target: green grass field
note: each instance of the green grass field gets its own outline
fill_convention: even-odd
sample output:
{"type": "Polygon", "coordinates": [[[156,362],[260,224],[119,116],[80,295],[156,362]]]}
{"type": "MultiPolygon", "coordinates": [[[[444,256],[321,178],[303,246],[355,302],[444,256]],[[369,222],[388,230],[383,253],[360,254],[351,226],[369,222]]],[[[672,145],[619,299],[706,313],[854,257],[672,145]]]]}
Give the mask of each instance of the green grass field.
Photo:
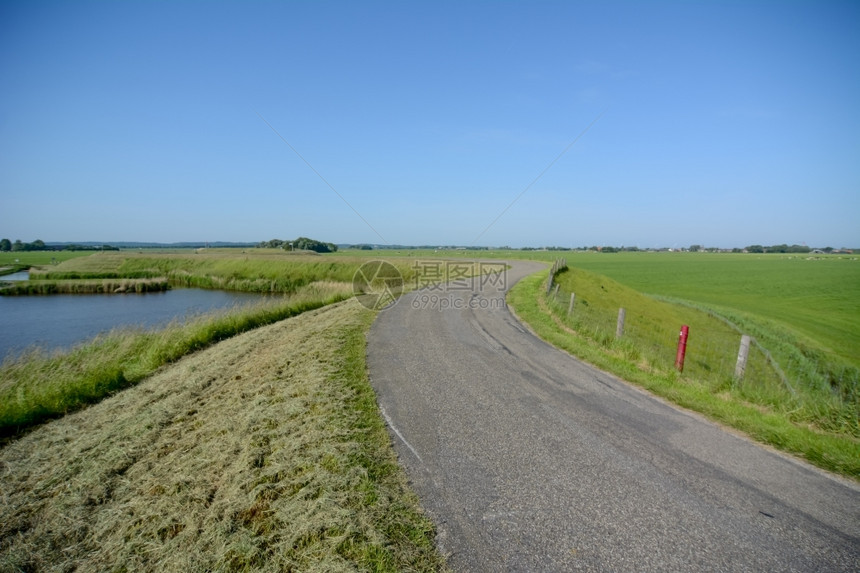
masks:
{"type": "Polygon", "coordinates": [[[19,251],[17,252],[0,252],[0,269],[6,269],[5,271],[0,270],[0,275],[23,268],[27,268],[33,266],[46,266],[58,264],[64,261],[75,258],[84,257],[93,254],[92,251],[19,251]]]}
{"type": "Polygon", "coordinates": [[[686,300],[717,308],[734,310],[770,321],[798,338],[799,343],[808,344],[860,367],[860,258],[852,255],[811,255],[688,253],[565,253],[569,266],[589,270],[609,277],[640,292],[686,300]]]}
{"type": "Polygon", "coordinates": [[[823,355],[805,359],[820,372],[815,376],[786,367],[794,356],[784,334],[772,325],[765,330],[765,322],[745,322],[733,313],[716,313],[704,306],[685,304],[645,295],[606,276],[578,268],[572,268],[558,274],[555,281],[560,290],[548,297],[547,305],[558,321],[582,336],[624,353],[641,368],[648,371],[665,372],[673,369],[680,327],[687,324],[689,332],[683,378],[705,385],[713,393],[728,392],[740,399],[782,412],[794,422],[813,425],[825,431],[848,434],[860,438],[860,425],[857,418],[860,409],[859,374],[857,369],[823,355]],[[735,380],[735,366],[741,335],[750,326],[758,326],[750,351],[743,380],[735,380]],[[615,334],[619,307],[626,311],[623,336],[616,341],[615,334]],[[576,293],[573,311],[568,315],[570,293],[576,293]],[[834,378],[820,375],[829,367],[832,372],[838,363],[834,378]]]}

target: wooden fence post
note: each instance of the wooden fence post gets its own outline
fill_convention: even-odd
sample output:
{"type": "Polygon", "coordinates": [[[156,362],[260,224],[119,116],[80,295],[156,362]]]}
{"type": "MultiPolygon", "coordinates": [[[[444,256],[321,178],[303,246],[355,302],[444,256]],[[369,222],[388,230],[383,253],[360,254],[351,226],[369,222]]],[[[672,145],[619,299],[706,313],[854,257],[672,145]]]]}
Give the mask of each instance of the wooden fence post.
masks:
{"type": "Polygon", "coordinates": [[[566,259],[556,259],[553,264],[550,270],[546,294],[549,295],[551,291],[554,284],[554,278],[557,273],[562,270],[566,268],[566,259]]]}
{"type": "Polygon", "coordinates": [[[751,339],[749,335],[742,335],[741,342],[739,349],[735,371],[735,378],[740,380],[744,377],[751,339]]]}
{"type": "Polygon", "coordinates": [[[621,338],[623,334],[624,325],[625,319],[625,308],[619,308],[616,331],[616,338],[621,338]]]}
{"type": "Polygon", "coordinates": [[[567,314],[568,316],[572,313],[574,305],[575,298],[575,294],[571,292],[570,301],[567,314]]]}
{"type": "Polygon", "coordinates": [[[558,294],[560,286],[561,285],[557,284],[556,283],[554,292],[553,294],[554,298],[558,296],[558,294]]]}

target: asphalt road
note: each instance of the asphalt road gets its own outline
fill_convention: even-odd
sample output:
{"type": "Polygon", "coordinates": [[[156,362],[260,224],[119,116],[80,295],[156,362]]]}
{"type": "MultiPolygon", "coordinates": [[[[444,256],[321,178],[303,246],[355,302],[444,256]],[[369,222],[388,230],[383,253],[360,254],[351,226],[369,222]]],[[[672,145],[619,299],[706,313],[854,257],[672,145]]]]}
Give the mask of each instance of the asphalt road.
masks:
{"type": "MultiPolygon", "coordinates": [[[[495,285],[479,285],[412,292],[380,314],[369,334],[368,355],[371,378],[398,453],[423,505],[438,526],[438,543],[455,571],[860,571],[860,488],[727,431],[697,415],[677,409],[608,374],[584,364],[534,337],[503,305],[504,298],[495,285]]],[[[506,286],[542,267],[538,264],[518,262],[506,273],[506,286]]]]}

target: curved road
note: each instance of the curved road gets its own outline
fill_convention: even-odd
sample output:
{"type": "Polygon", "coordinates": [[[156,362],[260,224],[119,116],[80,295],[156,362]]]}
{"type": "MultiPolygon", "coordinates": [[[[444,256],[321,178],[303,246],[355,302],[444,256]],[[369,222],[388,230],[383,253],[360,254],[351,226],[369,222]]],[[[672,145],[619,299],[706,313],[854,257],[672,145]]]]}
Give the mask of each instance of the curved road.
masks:
{"type": "MultiPolygon", "coordinates": [[[[368,361],[371,377],[398,453],[426,510],[438,527],[438,543],[455,571],[860,571],[860,487],[730,433],[694,414],[674,408],[614,377],[584,364],[536,338],[503,307],[504,294],[497,284],[477,284],[413,292],[379,315],[369,334],[368,361]]],[[[506,275],[506,286],[544,267],[539,263],[516,262],[506,275]]]]}

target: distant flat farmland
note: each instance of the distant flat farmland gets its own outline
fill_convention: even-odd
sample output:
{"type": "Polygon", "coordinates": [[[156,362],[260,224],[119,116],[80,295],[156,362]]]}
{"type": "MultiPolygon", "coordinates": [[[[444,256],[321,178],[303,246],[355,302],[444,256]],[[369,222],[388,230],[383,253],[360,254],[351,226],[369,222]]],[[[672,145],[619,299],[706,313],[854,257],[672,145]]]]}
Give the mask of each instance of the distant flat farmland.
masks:
{"type": "Polygon", "coordinates": [[[680,253],[635,253],[568,253],[566,257],[570,265],[600,273],[644,293],[683,299],[709,306],[736,310],[775,322],[789,331],[811,340],[822,349],[860,367],[860,259],[852,255],[680,253]]]}
{"type": "Polygon", "coordinates": [[[93,251],[12,251],[8,252],[0,252],[0,267],[18,265],[48,265],[64,261],[73,258],[88,256],[93,254],[93,251]]]}

